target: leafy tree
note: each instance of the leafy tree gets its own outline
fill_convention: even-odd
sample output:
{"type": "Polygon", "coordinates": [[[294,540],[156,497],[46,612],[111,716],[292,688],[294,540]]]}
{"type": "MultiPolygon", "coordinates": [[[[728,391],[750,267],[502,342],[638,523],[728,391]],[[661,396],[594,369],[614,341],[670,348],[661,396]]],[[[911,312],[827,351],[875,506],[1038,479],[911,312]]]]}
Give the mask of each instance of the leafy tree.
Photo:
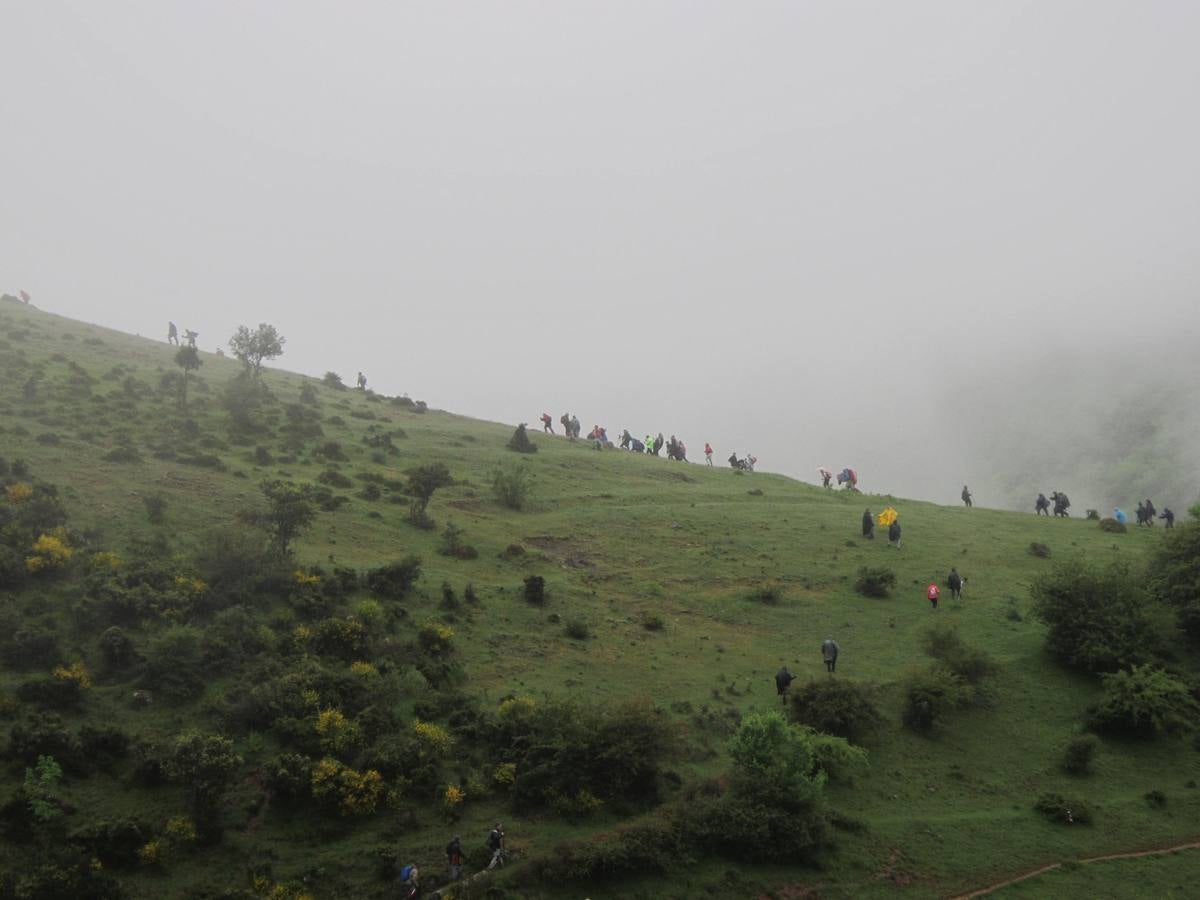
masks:
{"type": "Polygon", "coordinates": [[[431,522],[426,514],[427,507],[436,489],[452,484],[453,480],[446,466],[440,462],[416,467],[410,470],[407,488],[409,494],[414,498],[410,510],[410,522],[427,527],[431,527],[431,522]]]}
{"type": "Polygon", "coordinates": [[[313,492],[310,485],[298,486],[289,481],[270,480],[263,482],[260,488],[269,505],[266,510],[243,513],[243,520],[267,529],[278,552],[283,556],[289,552],[291,542],[311,525],[316,513],[313,501],[313,492]]]}
{"type": "Polygon", "coordinates": [[[197,348],[191,345],[187,345],[179,348],[174,358],[175,364],[183,370],[180,394],[180,405],[185,411],[187,407],[187,396],[188,380],[190,372],[198,370],[202,363],[197,348]]]}
{"type": "Polygon", "coordinates": [[[247,326],[240,325],[228,343],[235,357],[243,363],[249,372],[256,376],[260,374],[263,361],[274,359],[282,355],[285,338],[279,334],[275,327],[266,323],[261,323],[253,333],[247,326]]]}
{"type": "Polygon", "coordinates": [[[25,770],[24,789],[32,815],[39,822],[50,822],[62,815],[62,810],[55,793],[55,789],[63,774],[62,769],[53,756],[40,755],[34,768],[25,770]]]}
{"type": "Polygon", "coordinates": [[[1090,712],[1090,724],[1097,729],[1150,736],[1161,735],[1175,735],[1194,730],[1200,717],[1200,707],[1185,683],[1165,672],[1147,664],[1103,676],[1104,693],[1100,702],[1090,712]]]}
{"type": "Polygon", "coordinates": [[[1157,597],[1175,608],[1179,626],[1193,642],[1200,643],[1200,522],[1192,521],[1167,533],[1152,559],[1150,585],[1153,592],[1157,597]]]}
{"type": "Polygon", "coordinates": [[[1047,648],[1065,665],[1091,672],[1109,672],[1147,660],[1152,644],[1150,629],[1143,611],[1146,594],[1140,581],[1125,567],[1119,564],[1102,571],[1090,568],[1077,560],[1059,566],[1051,573],[1035,581],[1032,587],[1034,615],[1048,626],[1047,648]]]}
{"type": "Polygon", "coordinates": [[[220,807],[221,799],[234,773],[244,760],[234,752],[232,740],[221,736],[200,734],[192,732],[181,736],[176,740],[173,754],[168,765],[168,772],[174,779],[187,786],[191,809],[201,842],[215,843],[220,838],[220,807]]]}

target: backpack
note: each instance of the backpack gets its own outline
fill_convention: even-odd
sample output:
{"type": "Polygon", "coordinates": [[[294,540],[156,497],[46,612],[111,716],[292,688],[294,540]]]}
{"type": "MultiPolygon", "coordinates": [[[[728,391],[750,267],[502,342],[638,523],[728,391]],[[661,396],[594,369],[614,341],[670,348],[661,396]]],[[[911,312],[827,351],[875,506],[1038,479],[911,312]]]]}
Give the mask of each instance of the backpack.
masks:
{"type": "Polygon", "coordinates": [[[487,847],[494,851],[500,849],[501,839],[499,833],[494,829],[489,835],[487,842],[487,847]]]}
{"type": "Polygon", "coordinates": [[[406,882],[411,878],[414,868],[412,864],[408,864],[403,867],[400,873],[400,878],[401,882],[406,882]]]}
{"type": "Polygon", "coordinates": [[[930,584],[928,589],[928,593],[927,595],[929,599],[937,599],[940,593],[940,592],[936,584],[930,584]]]}

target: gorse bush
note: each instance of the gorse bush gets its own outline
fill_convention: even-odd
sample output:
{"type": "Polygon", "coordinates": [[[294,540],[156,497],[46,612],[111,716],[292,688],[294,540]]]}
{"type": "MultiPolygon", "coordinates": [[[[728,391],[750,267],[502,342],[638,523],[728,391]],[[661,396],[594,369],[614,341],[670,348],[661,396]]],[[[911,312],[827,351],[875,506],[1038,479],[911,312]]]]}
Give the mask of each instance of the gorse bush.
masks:
{"type": "Polygon", "coordinates": [[[896,575],[891,569],[884,567],[864,567],[859,568],[854,590],[863,595],[870,597],[887,597],[896,584],[896,575]]]}
{"type": "Polygon", "coordinates": [[[989,655],[984,651],[969,647],[963,640],[955,628],[945,623],[937,623],[923,634],[922,641],[924,652],[938,661],[950,671],[971,684],[977,684],[985,677],[995,671],[995,666],[989,655]]]}
{"type": "Polygon", "coordinates": [[[1081,735],[1071,739],[1064,748],[1062,758],[1062,769],[1070,774],[1077,775],[1087,774],[1091,771],[1098,744],[1097,739],[1091,735],[1081,735]]]}
{"type": "Polygon", "coordinates": [[[790,693],[790,713],[793,721],[825,733],[859,743],[883,724],[883,720],[873,698],[875,692],[872,687],[840,679],[821,679],[798,687],[793,686],[790,693]]]}
{"type": "Polygon", "coordinates": [[[1200,523],[1193,521],[1166,532],[1149,565],[1151,589],[1154,595],[1175,609],[1179,627],[1193,643],[1200,644],[1200,523]]]}
{"type": "Polygon", "coordinates": [[[1035,804],[1034,809],[1050,820],[1061,824],[1076,825],[1090,825],[1092,821],[1092,814],[1087,804],[1079,800],[1068,799],[1057,793],[1044,793],[1035,804]]]}
{"type": "Polygon", "coordinates": [[[1109,533],[1126,533],[1128,529],[1125,524],[1113,518],[1104,518],[1099,520],[1098,525],[1101,531],[1109,533]]]}
{"type": "Polygon", "coordinates": [[[1078,561],[1057,565],[1052,573],[1035,580],[1032,589],[1034,615],[1048,626],[1047,648],[1063,665],[1091,672],[1110,672],[1122,667],[1146,661],[1153,643],[1151,633],[1144,612],[1146,593],[1140,579],[1123,566],[1115,565],[1103,571],[1090,568],[1078,561]]]}
{"type": "Polygon", "coordinates": [[[904,700],[902,719],[904,725],[917,731],[929,731],[942,722],[949,713],[970,703],[975,697],[973,687],[961,676],[940,665],[910,673],[902,684],[904,700]]]}
{"type": "Polygon", "coordinates": [[[499,465],[492,472],[492,487],[494,496],[501,505],[514,510],[521,510],[527,505],[532,488],[532,475],[525,465],[499,465]]]}
{"type": "Polygon", "coordinates": [[[507,445],[508,449],[521,453],[533,453],[537,452],[538,448],[530,439],[527,433],[525,424],[522,423],[517,426],[507,445]]]}
{"type": "Polygon", "coordinates": [[[1200,722],[1200,707],[1186,683],[1159,669],[1146,665],[1105,675],[1102,679],[1104,693],[1099,703],[1090,710],[1089,723],[1096,730],[1145,736],[1176,735],[1195,730],[1200,722]]]}

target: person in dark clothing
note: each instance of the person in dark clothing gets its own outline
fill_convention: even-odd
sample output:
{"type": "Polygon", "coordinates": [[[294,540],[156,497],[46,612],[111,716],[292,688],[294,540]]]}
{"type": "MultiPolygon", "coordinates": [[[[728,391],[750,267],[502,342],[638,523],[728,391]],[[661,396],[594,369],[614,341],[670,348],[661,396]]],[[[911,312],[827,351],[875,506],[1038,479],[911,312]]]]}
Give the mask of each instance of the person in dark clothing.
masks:
{"type": "Polygon", "coordinates": [[[564,433],[571,441],[574,437],[571,428],[571,418],[569,413],[564,413],[560,418],[560,423],[563,427],[564,433]]]}
{"type": "Polygon", "coordinates": [[[1039,493],[1035,505],[1035,514],[1040,515],[1045,514],[1048,518],[1050,515],[1050,501],[1043,493],[1039,493]]]}
{"type": "Polygon", "coordinates": [[[456,881],[461,877],[461,873],[463,854],[461,843],[461,837],[456,835],[451,842],[447,845],[445,850],[448,861],[451,881],[456,881]]]}
{"type": "Polygon", "coordinates": [[[775,676],[775,681],[777,689],[777,694],[782,698],[785,696],[788,689],[795,677],[785,665],[775,676]]]}
{"type": "Polygon", "coordinates": [[[963,580],[955,567],[952,567],[947,577],[947,583],[951,591],[952,599],[962,600],[961,591],[963,580]]]}
{"type": "Polygon", "coordinates": [[[629,450],[633,439],[628,429],[624,429],[620,441],[620,447],[623,449],[629,450]]]}
{"type": "Polygon", "coordinates": [[[961,494],[961,498],[967,508],[973,506],[972,496],[968,489],[968,485],[964,485],[961,494]]]}
{"type": "Polygon", "coordinates": [[[874,520],[868,507],[864,512],[862,519],[862,534],[865,538],[873,540],[874,520]]]}
{"type": "Polygon", "coordinates": [[[490,832],[487,841],[487,847],[492,852],[492,856],[487,868],[491,869],[504,864],[504,833],[502,823],[497,823],[493,830],[490,832]]]}
{"type": "Polygon", "coordinates": [[[837,643],[830,635],[823,642],[821,647],[823,659],[827,668],[827,672],[832,673],[836,671],[836,664],[840,649],[837,643]]]}
{"type": "Polygon", "coordinates": [[[1153,528],[1153,521],[1157,514],[1157,511],[1150,499],[1148,498],[1144,501],[1147,517],[1147,524],[1153,528]]]}
{"type": "Polygon", "coordinates": [[[179,345],[178,332],[177,327],[174,322],[168,322],[168,335],[167,339],[169,344],[179,345]]]}
{"type": "Polygon", "coordinates": [[[1054,502],[1054,517],[1069,517],[1068,511],[1070,504],[1068,497],[1063,493],[1055,491],[1051,494],[1051,498],[1054,502]]]}
{"type": "Polygon", "coordinates": [[[1175,518],[1175,514],[1168,508],[1164,507],[1163,513],[1158,518],[1165,519],[1165,529],[1173,529],[1173,525],[1175,518]]]}
{"type": "Polygon", "coordinates": [[[897,518],[889,527],[888,534],[889,543],[894,545],[898,550],[901,545],[901,527],[897,518]]]}
{"type": "Polygon", "coordinates": [[[552,419],[550,415],[544,412],[539,418],[543,425],[544,433],[554,434],[552,426],[552,419]]]}

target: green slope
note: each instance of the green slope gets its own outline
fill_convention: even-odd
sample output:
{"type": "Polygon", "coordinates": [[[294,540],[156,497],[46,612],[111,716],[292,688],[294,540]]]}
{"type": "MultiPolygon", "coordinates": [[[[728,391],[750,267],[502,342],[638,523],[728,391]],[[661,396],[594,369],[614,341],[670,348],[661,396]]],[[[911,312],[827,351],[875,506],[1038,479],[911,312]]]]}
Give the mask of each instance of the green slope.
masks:
{"type": "MultiPolygon", "coordinates": [[[[369,569],[414,553],[423,561],[418,589],[404,601],[394,640],[410,640],[416,624],[438,615],[443,581],[460,595],[469,582],[481,596],[478,610],[456,617],[454,642],[467,693],[489,709],[508,694],[577,698],[587,704],[646,696],[681,724],[690,750],[672,764],[683,784],[726,770],[724,721],[731,715],[778,708],[771,675],[784,662],[804,680],[825,677],[818,646],[829,633],[842,645],[837,678],[878,683],[888,724],[869,746],[871,769],[852,784],[829,787],[830,804],[867,827],[841,833],[820,869],[704,861],[667,880],[588,889],[588,897],[692,897],[714,884],[738,897],[807,886],[826,896],[883,896],[902,883],[913,896],[946,896],[1049,862],[1181,841],[1200,833],[1200,757],[1187,742],[1104,742],[1095,775],[1076,780],[1058,771],[1059,751],[1099,692],[1094,680],[1064,672],[1042,651],[1043,629],[1028,615],[1028,586],[1054,563],[1027,553],[1032,540],[1048,544],[1054,556],[1139,562],[1161,536],[1157,530],[1108,535],[1086,522],[825,491],[777,476],[682,465],[535,434],[539,452],[523,457],[504,449],[513,427],[413,408],[283,371],[268,370],[270,428],[250,437],[231,431],[221,397],[241,365],[205,353],[184,414],[161,379],[174,370],[174,348],[12,305],[0,305],[0,457],[25,460],[35,478],[59,486],[74,530],[87,536],[87,548],[132,557],[151,536],[164,535],[177,558],[188,559],[214,532],[229,531],[239,510],[260,504],[258,484],[267,477],[314,483],[332,469],[353,485],[329,488],[344,504],[320,515],[294,547],[296,565],[369,569]],[[925,662],[919,638],[934,617],[955,623],[967,641],[990,652],[999,664],[986,704],[961,712],[930,738],[900,728],[897,678],[925,662]],[[406,522],[409,499],[394,489],[413,465],[444,462],[456,483],[437,491],[428,509],[438,529],[423,532],[406,522]],[[1046,824],[1030,807],[1045,790],[1087,799],[1097,813],[1091,829],[1046,824]],[[508,510],[494,501],[489,483],[496,464],[527,464],[535,485],[525,510],[508,510]],[[877,512],[888,502],[901,510],[903,549],[858,535],[864,505],[877,512]],[[868,600],[853,591],[854,574],[863,565],[888,565],[898,577],[892,598],[868,600]],[[964,599],[931,613],[923,589],[955,565],[968,580],[964,599]],[[480,554],[470,561],[439,555],[440,531],[452,521],[480,554]],[[546,577],[548,604],[538,609],[521,599],[522,580],[533,573],[546,577]],[[289,403],[319,425],[322,433],[288,437],[289,403]],[[774,606],[747,601],[746,593],[765,583],[778,586],[784,599],[774,606]],[[154,494],[166,499],[166,523],[151,525],[142,500],[154,494]],[[589,639],[571,639],[563,627],[574,620],[587,624],[589,639]],[[139,462],[105,460],[120,447],[136,448],[139,462]],[[364,474],[383,486],[378,500],[363,497],[364,474]],[[1162,810],[1142,799],[1153,788],[1170,797],[1162,810]],[[343,462],[317,456],[330,441],[339,443],[343,462]],[[300,402],[303,387],[315,388],[316,402],[300,402]],[[389,434],[394,451],[377,446],[389,434]]],[[[119,877],[130,897],[185,896],[190,891],[248,887],[248,871],[269,862],[275,881],[308,879],[313,896],[388,896],[372,862],[378,846],[397,847],[439,881],[442,845],[456,831],[474,848],[499,816],[522,857],[548,852],[559,839],[610,830],[621,821],[613,812],[569,824],[548,813],[515,817],[497,793],[468,797],[457,822],[447,821],[429,796],[406,798],[402,808],[347,824],[264,809],[255,772],[280,750],[273,735],[240,732],[236,745],[246,760],[227,812],[228,831],[221,846],[174,855],[166,865],[121,870],[119,877]]],[[[214,710],[243,672],[212,672],[205,697],[186,705],[131,706],[137,677],[98,678],[80,709],[63,713],[69,726],[114,722],[134,736],[164,741],[190,727],[220,731],[214,710]]],[[[73,571],[56,579],[33,579],[2,597],[7,622],[36,623],[58,633],[64,657],[100,671],[95,634],[71,617],[82,575],[73,571]]],[[[110,773],[67,779],[62,790],[76,823],[120,813],[161,824],[182,811],[180,787],[131,788],[129,761],[110,773]]],[[[5,713],[14,723],[26,714],[14,693],[30,672],[0,673],[5,713]]],[[[505,896],[582,897],[579,888],[509,887],[505,896]]],[[[299,623],[282,605],[263,617],[280,641],[299,623]]],[[[25,865],[34,848],[0,843],[8,867],[25,865]]],[[[19,786],[24,767],[9,763],[0,797],[19,786]]],[[[142,649],[168,622],[130,629],[142,649]]],[[[476,773],[449,768],[446,781],[462,783],[476,773]]],[[[1168,614],[1157,611],[1165,642],[1173,642],[1168,614]]]]}

